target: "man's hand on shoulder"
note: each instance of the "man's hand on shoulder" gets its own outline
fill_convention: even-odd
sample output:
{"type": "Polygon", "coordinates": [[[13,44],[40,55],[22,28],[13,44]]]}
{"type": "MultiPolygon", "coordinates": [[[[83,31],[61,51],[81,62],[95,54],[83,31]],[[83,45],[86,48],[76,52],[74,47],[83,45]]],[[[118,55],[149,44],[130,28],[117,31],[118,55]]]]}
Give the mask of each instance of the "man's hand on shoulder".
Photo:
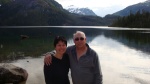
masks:
{"type": "Polygon", "coordinates": [[[46,53],[44,60],[44,64],[48,65],[47,66],[51,64],[52,62],[52,58],[50,53],[48,53],[47,55],[46,53]]]}

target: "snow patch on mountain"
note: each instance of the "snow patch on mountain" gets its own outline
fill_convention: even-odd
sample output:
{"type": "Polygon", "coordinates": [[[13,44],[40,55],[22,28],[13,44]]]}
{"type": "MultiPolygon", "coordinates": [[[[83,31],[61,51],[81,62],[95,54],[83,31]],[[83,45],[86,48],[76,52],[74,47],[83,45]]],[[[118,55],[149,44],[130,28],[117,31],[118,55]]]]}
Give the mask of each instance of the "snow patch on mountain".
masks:
{"type": "Polygon", "coordinates": [[[65,9],[72,13],[74,13],[82,15],[86,15],[97,16],[92,10],[86,7],[87,8],[80,8],[73,5],[71,5],[65,8],[65,9]]]}

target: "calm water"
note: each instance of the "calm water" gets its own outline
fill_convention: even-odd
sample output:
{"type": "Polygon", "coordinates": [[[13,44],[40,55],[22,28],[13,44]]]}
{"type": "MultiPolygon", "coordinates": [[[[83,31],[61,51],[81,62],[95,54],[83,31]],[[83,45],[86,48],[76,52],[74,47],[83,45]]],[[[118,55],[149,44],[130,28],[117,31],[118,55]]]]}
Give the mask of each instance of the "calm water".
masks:
{"type": "MultiPolygon", "coordinates": [[[[149,30],[132,30],[132,31],[127,29],[119,30],[113,29],[115,30],[110,30],[110,29],[106,27],[100,27],[100,29],[82,28],[83,29],[78,28],[70,29],[71,28],[64,30],[69,32],[62,33],[67,36],[69,45],[73,45],[72,36],[73,32],[77,30],[81,30],[85,32],[87,36],[87,41],[90,46],[98,53],[100,61],[102,71],[103,75],[103,84],[150,84],[150,52],[150,41],[149,39],[150,35],[149,30]]],[[[25,59],[21,59],[10,62],[13,64],[21,67],[27,70],[29,74],[28,81],[27,79],[27,84],[44,84],[43,65],[43,60],[44,58],[45,57],[41,56],[37,58],[28,57],[25,59]]],[[[60,34],[65,31],[60,30],[63,32],[57,34],[60,34]]],[[[58,29],[54,30],[57,31],[58,29]]]]}

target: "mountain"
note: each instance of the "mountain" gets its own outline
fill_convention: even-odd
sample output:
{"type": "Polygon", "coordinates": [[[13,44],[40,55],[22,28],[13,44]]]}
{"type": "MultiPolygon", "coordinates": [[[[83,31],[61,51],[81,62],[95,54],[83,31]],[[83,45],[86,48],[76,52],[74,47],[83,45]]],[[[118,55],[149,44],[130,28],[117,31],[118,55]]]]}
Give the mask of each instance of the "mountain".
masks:
{"type": "Polygon", "coordinates": [[[97,16],[90,16],[80,15],[68,12],[68,11],[63,8],[61,4],[60,4],[54,0],[0,0],[0,26],[65,26],[63,25],[68,26],[106,26],[111,23],[112,22],[110,22],[106,20],[101,17],[97,16]]]}
{"type": "Polygon", "coordinates": [[[91,9],[87,8],[80,8],[74,6],[74,5],[72,5],[70,6],[66,7],[68,8],[64,8],[69,11],[71,13],[79,14],[80,15],[84,15],[93,16],[97,16],[91,9]]]}
{"type": "Polygon", "coordinates": [[[1,4],[0,9],[0,25],[7,26],[11,25],[12,26],[28,26],[48,25],[61,25],[67,23],[66,17],[68,17],[65,10],[63,8],[60,4],[53,0],[1,0],[0,3],[1,4]],[[63,15],[64,17],[62,17],[63,15]]]}
{"type": "Polygon", "coordinates": [[[115,13],[112,14],[115,15],[122,16],[126,16],[130,15],[130,13],[134,14],[138,12],[138,11],[143,12],[141,11],[146,11],[150,12],[150,0],[147,0],[147,1],[140,3],[129,6],[124,9],[119,11],[115,13]]]}

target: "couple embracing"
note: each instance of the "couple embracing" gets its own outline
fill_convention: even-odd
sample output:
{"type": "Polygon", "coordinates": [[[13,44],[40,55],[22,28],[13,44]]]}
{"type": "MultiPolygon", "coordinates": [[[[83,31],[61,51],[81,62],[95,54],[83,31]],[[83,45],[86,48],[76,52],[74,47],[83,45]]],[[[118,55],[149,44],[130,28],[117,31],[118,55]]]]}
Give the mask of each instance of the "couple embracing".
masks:
{"type": "Polygon", "coordinates": [[[102,84],[102,74],[100,65],[98,55],[94,50],[90,48],[88,44],[86,42],[86,38],[85,33],[81,31],[77,31],[74,35],[73,33],[73,40],[75,44],[76,45],[74,45],[67,47],[67,42],[65,38],[61,36],[57,36],[54,40],[54,44],[55,50],[56,51],[54,54],[50,53],[47,54],[44,59],[44,72],[45,80],[46,84],[70,84],[68,76],[69,68],[71,69],[71,75],[73,84],[102,84]]]}

